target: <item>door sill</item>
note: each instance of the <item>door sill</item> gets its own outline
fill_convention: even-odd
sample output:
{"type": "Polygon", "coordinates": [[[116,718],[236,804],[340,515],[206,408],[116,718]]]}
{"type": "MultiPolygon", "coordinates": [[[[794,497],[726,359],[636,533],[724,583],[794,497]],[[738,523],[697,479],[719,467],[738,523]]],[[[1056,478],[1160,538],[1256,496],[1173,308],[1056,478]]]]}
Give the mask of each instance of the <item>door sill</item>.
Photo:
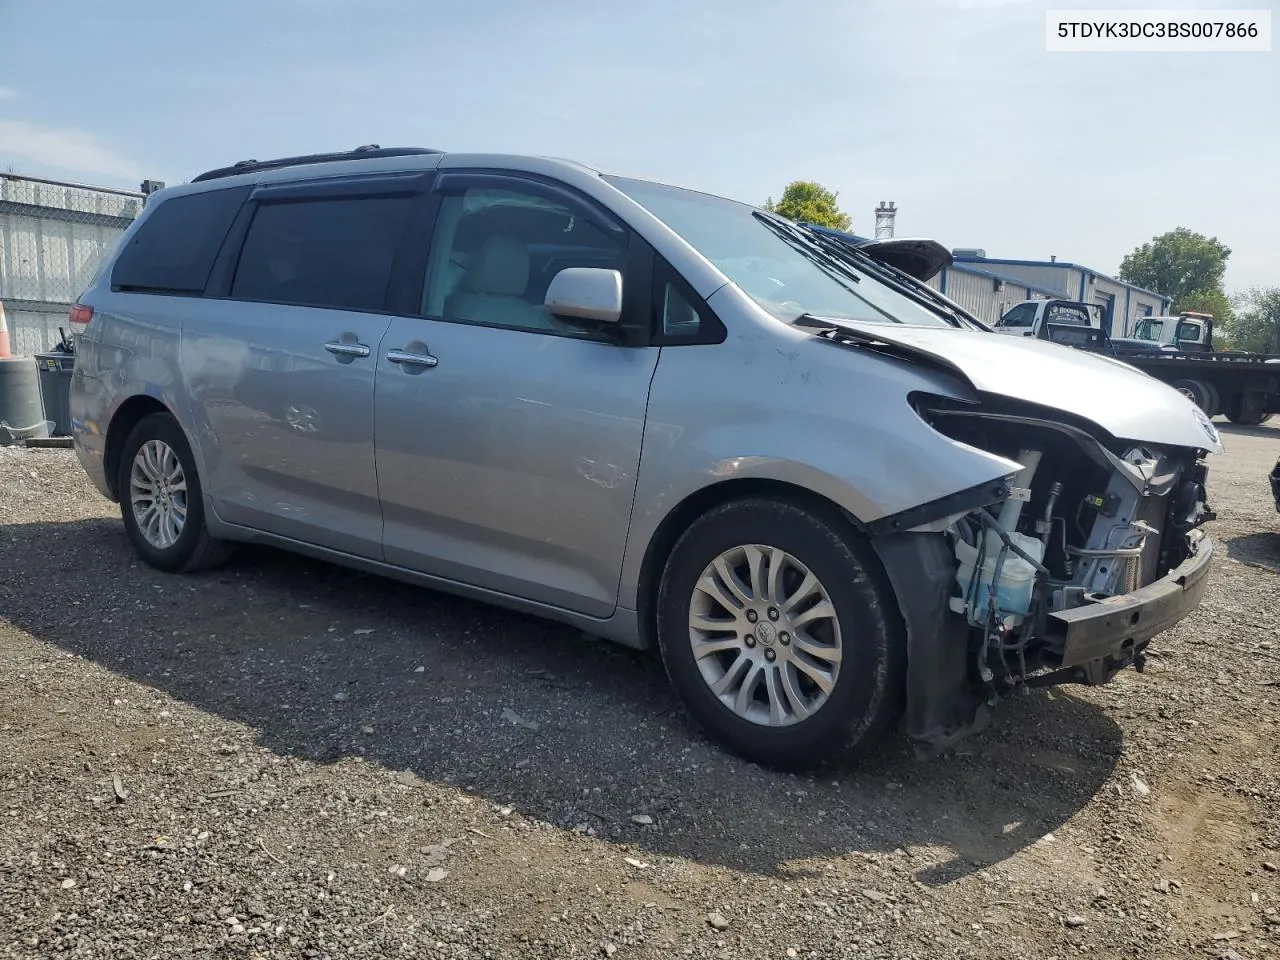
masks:
{"type": "Polygon", "coordinates": [[[619,607],[607,618],[592,617],[563,608],[526,599],[376,560],[367,558],[234,524],[218,519],[215,535],[239,543],[267,546],[395,580],[570,625],[585,632],[635,649],[645,649],[650,645],[642,639],[636,612],[619,607]]]}

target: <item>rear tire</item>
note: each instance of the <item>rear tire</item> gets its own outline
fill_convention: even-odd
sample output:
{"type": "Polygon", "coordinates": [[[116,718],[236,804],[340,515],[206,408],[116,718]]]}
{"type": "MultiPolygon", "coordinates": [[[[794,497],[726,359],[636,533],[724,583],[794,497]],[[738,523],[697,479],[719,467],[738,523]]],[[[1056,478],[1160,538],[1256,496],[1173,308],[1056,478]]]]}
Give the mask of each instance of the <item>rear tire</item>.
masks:
{"type": "Polygon", "coordinates": [[[1256,392],[1237,394],[1229,403],[1225,412],[1230,421],[1238,425],[1259,425],[1266,422],[1272,416],[1263,410],[1264,395],[1256,392]]]}
{"type": "Polygon", "coordinates": [[[719,744],[750,761],[778,769],[805,770],[874,741],[899,715],[905,668],[905,636],[891,590],[884,582],[872,551],[841,518],[772,499],[733,501],[712,509],[693,523],[672,549],[662,576],[657,603],[658,638],[667,674],[689,713],[719,744]]]}
{"type": "Polygon", "coordinates": [[[1203,411],[1208,417],[1212,418],[1218,415],[1222,412],[1220,394],[1214,385],[1205,381],[1204,384],[1209,396],[1208,405],[1203,411]]]}
{"type": "Polygon", "coordinates": [[[131,542],[143,560],[153,567],[169,572],[191,572],[216,566],[226,561],[234,549],[232,544],[209,536],[205,521],[201,485],[193,455],[184,433],[175,419],[169,413],[155,413],[142,418],[129,433],[122,450],[116,487],[119,496],[122,518],[131,542]]]}

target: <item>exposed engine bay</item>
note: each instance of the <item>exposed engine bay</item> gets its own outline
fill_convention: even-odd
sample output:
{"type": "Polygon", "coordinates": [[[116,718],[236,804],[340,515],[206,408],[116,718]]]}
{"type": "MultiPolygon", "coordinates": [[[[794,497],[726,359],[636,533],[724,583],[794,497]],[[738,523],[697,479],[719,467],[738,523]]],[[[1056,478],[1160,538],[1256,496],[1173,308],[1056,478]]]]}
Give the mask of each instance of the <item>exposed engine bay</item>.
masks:
{"type": "Polygon", "coordinates": [[[1142,670],[1150,638],[1182,617],[1203,591],[1211,547],[1197,528],[1214,517],[1206,502],[1204,451],[1120,441],[1028,405],[988,401],[980,405],[918,396],[917,412],[936,430],[955,441],[1007,458],[1023,467],[1000,488],[986,491],[985,503],[882,538],[877,547],[895,584],[909,632],[908,732],[920,746],[936,750],[984,723],[985,707],[1020,688],[1066,683],[1103,684],[1128,665],[1142,670]]]}

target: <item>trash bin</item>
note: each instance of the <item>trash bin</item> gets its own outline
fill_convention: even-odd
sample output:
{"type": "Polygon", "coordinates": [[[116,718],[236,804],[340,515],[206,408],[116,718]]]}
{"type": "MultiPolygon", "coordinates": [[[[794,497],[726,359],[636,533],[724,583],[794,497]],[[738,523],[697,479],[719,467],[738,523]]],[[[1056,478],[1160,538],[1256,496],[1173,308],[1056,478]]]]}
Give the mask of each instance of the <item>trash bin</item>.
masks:
{"type": "Polygon", "coordinates": [[[43,416],[38,383],[38,372],[32,368],[30,356],[17,357],[0,357],[0,446],[22,443],[26,438],[34,436],[41,437],[47,436],[47,422],[43,416]]]}
{"type": "Polygon", "coordinates": [[[40,391],[44,418],[55,425],[51,432],[51,436],[71,436],[71,421],[69,393],[75,358],[74,353],[59,351],[34,355],[39,375],[40,391]]]}

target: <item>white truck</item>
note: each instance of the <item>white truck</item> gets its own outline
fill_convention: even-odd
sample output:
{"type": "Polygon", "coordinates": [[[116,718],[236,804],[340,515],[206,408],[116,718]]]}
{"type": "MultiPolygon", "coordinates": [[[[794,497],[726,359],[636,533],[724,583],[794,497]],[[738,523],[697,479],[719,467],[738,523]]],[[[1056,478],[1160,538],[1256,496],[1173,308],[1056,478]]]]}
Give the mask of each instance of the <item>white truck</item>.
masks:
{"type": "Polygon", "coordinates": [[[1263,423],[1280,411],[1280,357],[1213,351],[1213,316],[1204,313],[1186,312],[1174,317],[1149,317],[1140,321],[1133,337],[1112,338],[1101,328],[1102,308],[1095,304],[1046,298],[1014,304],[993,327],[998,334],[1036,337],[1091,351],[1107,353],[1174,387],[1196,403],[1208,416],[1223,415],[1236,424],[1251,425],[1263,423]]]}
{"type": "Polygon", "coordinates": [[[1102,330],[1101,306],[1081,302],[1055,299],[1037,299],[1014,304],[993,326],[996,333],[1014,336],[1035,337],[1085,349],[1105,351],[1106,335],[1102,330]]]}

